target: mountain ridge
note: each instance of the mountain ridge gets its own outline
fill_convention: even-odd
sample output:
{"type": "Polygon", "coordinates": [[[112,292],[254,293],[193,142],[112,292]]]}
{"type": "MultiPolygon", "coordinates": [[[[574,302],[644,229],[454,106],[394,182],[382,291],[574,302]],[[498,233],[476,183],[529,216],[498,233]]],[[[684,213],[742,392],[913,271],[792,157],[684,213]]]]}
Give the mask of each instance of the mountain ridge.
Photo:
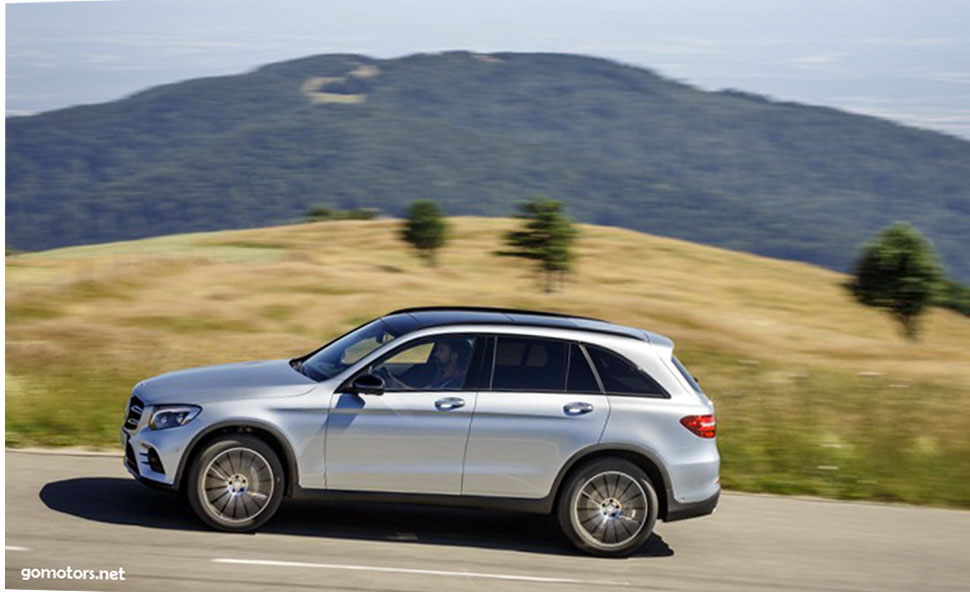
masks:
{"type": "Polygon", "coordinates": [[[337,207],[376,207],[398,216],[412,199],[435,198],[449,214],[508,215],[516,202],[541,193],[568,202],[570,213],[580,221],[618,226],[846,270],[859,244],[892,220],[908,220],[935,242],[950,273],[964,281],[970,280],[970,263],[963,254],[970,228],[970,141],[830,108],[774,100],[736,90],[705,92],[641,68],[582,55],[447,52],[381,60],[353,54],[327,54],[265,65],[243,74],[191,80],[147,89],[112,103],[76,107],[7,120],[7,243],[19,248],[40,249],[189,231],[250,227],[296,219],[311,205],[325,202],[337,207]],[[340,97],[363,96],[352,104],[340,97]]]}

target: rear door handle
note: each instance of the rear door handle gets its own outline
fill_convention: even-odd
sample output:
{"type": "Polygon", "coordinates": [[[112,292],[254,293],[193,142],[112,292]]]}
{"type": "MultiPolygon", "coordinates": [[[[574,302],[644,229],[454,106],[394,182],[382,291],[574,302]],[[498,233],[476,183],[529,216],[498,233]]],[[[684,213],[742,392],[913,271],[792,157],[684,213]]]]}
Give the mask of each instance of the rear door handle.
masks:
{"type": "Polygon", "coordinates": [[[445,411],[451,410],[463,407],[466,403],[463,399],[455,397],[448,397],[437,400],[435,406],[438,410],[445,411]]]}
{"type": "Polygon", "coordinates": [[[592,404],[585,402],[572,402],[567,404],[563,407],[565,414],[575,416],[592,412],[594,408],[592,404]]]}

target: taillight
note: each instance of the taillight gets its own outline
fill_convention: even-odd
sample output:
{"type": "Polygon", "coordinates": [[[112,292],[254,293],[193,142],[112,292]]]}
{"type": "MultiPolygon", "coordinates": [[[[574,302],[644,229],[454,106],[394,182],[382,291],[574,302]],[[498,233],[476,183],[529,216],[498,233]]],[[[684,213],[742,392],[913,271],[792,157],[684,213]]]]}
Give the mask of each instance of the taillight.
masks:
{"type": "Polygon", "coordinates": [[[694,415],[683,417],[680,421],[681,424],[696,435],[702,438],[714,438],[716,434],[716,419],[712,413],[707,415],[694,415]]]}

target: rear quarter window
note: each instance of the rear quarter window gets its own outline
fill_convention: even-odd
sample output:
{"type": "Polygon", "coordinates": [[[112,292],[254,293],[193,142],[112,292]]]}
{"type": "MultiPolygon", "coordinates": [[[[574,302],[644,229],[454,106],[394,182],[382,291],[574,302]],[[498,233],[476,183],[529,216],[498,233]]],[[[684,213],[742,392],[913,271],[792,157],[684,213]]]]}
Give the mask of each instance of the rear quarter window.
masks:
{"type": "Polygon", "coordinates": [[[666,391],[651,377],[641,370],[635,365],[621,356],[602,347],[586,344],[586,348],[595,366],[607,394],[631,395],[651,397],[668,397],[666,391]]]}

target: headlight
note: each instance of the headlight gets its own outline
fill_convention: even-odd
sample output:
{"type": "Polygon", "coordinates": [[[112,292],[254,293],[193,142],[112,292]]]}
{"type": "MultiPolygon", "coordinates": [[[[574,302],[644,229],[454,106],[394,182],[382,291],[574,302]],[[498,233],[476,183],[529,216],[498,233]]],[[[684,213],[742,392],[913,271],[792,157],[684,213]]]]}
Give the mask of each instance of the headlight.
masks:
{"type": "Polygon", "coordinates": [[[152,430],[157,430],[166,429],[181,426],[186,424],[196,417],[201,411],[201,407],[190,405],[172,405],[157,407],[153,412],[149,424],[152,430]]]}

